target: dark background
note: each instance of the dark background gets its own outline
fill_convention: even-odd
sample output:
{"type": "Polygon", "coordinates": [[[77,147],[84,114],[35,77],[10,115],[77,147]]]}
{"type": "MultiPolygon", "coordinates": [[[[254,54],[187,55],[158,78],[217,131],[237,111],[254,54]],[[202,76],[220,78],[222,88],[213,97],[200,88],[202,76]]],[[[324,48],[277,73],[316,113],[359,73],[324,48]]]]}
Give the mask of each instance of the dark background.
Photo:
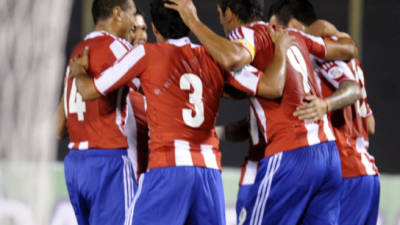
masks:
{"type": "MultiPolygon", "coordinates": [[[[397,54],[400,50],[400,1],[396,0],[370,0],[364,1],[363,20],[362,55],[362,60],[367,86],[368,99],[374,113],[376,121],[376,134],[371,137],[369,151],[375,156],[377,165],[382,173],[400,173],[400,148],[396,145],[400,126],[400,120],[397,116],[400,112],[399,100],[400,96],[400,75],[398,69],[395,69],[398,58],[397,54]]],[[[318,17],[332,21],[340,30],[348,31],[349,11],[349,0],[311,0],[315,7],[318,17]]],[[[68,39],[66,47],[66,59],[74,47],[84,36],[82,27],[83,13],[91,13],[83,11],[82,0],[74,0],[74,4],[68,34],[68,39]]],[[[248,101],[237,101],[221,100],[217,124],[225,124],[242,118],[248,115],[248,101]]],[[[200,19],[218,34],[223,35],[222,27],[219,23],[215,0],[195,0],[200,19]]],[[[222,161],[224,166],[240,166],[248,146],[246,142],[240,143],[227,143],[221,142],[221,148],[223,155],[222,161]]],[[[135,2],[138,8],[145,13],[147,23],[150,23],[149,0],[136,0],[135,2]]],[[[68,140],[59,142],[58,153],[58,159],[62,161],[66,153],[68,140]]],[[[270,6],[273,1],[265,0],[265,17],[270,6]]],[[[148,30],[149,42],[155,42],[151,29],[148,30]]],[[[192,41],[197,42],[193,36],[192,41]]]]}

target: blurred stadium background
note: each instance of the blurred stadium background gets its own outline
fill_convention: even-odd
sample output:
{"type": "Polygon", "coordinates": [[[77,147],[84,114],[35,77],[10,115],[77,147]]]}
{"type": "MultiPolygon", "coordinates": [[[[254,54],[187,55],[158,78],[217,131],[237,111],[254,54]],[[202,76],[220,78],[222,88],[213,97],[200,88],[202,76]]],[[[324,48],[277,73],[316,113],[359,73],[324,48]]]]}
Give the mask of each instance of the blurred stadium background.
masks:
{"type": "MultiPolygon", "coordinates": [[[[0,189],[0,225],[72,225],[76,224],[68,198],[65,185],[62,160],[67,152],[67,140],[57,142],[53,131],[55,109],[61,94],[64,71],[68,56],[74,47],[93,27],[90,10],[92,0],[0,0],[0,16],[2,23],[0,27],[0,189]]],[[[377,121],[376,134],[371,139],[370,152],[376,157],[376,161],[381,173],[381,200],[379,225],[400,225],[400,149],[397,142],[400,126],[400,104],[400,78],[396,63],[400,49],[400,33],[398,26],[400,15],[400,0],[379,0],[311,0],[315,7],[319,17],[333,22],[339,29],[350,32],[357,41],[362,51],[361,57],[367,82],[368,97],[377,121]]],[[[223,174],[227,206],[228,225],[235,224],[234,207],[241,164],[247,149],[247,143],[221,143],[224,169],[223,174]]],[[[217,124],[223,124],[243,118],[248,114],[248,105],[246,101],[235,102],[222,100],[217,124]]],[[[198,12],[202,20],[214,30],[223,35],[214,0],[197,0],[198,12]]],[[[150,23],[148,0],[136,0],[137,7],[145,13],[147,23],[150,23]]],[[[273,1],[265,0],[265,13],[273,1]]],[[[149,42],[156,41],[149,29],[149,42]]]]}

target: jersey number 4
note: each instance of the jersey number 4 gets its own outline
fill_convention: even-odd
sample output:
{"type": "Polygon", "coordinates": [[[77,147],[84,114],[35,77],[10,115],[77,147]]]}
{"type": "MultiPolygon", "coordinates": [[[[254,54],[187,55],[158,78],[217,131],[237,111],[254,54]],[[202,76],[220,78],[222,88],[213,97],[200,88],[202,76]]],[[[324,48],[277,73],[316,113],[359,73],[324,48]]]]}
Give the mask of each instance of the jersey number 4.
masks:
{"type": "Polygon", "coordinates": [[[74,77],[72,84],[71,90],[68,103],[69,113],[74,114],[72,113],[76,113],[77,115],[78,121],[83,121],[84,119],[84,114],[86,111],[86,105],[82,98],[82,97],[77,91],[76,84],[76,80],[74,77]]]}
{"type": "Polygon", "coordinates": [[[188,73],[182,75],[180,79],[180,90],[190,91],[191,87],[193,88],[193,92],[189,94],[189,103],[194,104],[195,114],[193,117],[193,110],[189,108],[182,109],[182,113],[183,119],[185,124],[190,127],[197,128],[201,126],[204,121],[204,105],[202,99],[203,91],[203,87],[201,79],[197,75],[188,73]]]}

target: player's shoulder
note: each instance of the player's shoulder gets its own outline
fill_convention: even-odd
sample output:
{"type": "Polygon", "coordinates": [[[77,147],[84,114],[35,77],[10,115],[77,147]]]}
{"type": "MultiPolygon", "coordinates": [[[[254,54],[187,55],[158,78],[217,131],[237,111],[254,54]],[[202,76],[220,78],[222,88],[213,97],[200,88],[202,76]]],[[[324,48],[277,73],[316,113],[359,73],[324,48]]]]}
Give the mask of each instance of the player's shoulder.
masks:
{"type": "Polygon", "coordinates": [[[239,40],[245,38],[253,38],[256,33],[263,32],[268,29],[269,24],[262,21],[255,21],[255,22],[237,27],[231,31],[228,37],[231,40],[239,40]]]}
{"type": "MultiPolygon", "coordinates": [[[[94,51],[96,52],[110,49],[112,44],[117,45],[122,45],[119,47],[123,47],[126,48],[126,46],[116,37],[104,31],[94,31],[90,33],[74,48],[74,49],[71,55],[71,57],[73,57],[77,54],[81,53],[83,51],[84,47],[88,46],[90,54],[94,51]]],[[[116,47],[118,46],[113,46],[116,47]]]]}

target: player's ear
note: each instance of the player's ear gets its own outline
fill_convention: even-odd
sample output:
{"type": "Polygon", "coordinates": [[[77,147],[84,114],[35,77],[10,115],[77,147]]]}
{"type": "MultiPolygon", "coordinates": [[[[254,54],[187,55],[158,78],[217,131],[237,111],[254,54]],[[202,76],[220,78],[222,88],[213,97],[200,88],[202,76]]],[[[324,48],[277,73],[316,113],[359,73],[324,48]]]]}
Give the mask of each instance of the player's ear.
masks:
{"type": "Polygon", "coordinates": [[[161,42],[164,41],[164,38],[161,34],[157,29],[153,22],[151,24],[153,32],[157,40],[157,41],[161,42]]]}
{"type": "Polygon", "coordinates": [[[225,20],[227,21],[231,21],[234,17],[235,16],[232,11],[229,7],[227,7],[224,13],[225,20]]]}
{"type": "Polygon", "coordinates": [[[116,7],[113,7],[112,15],[113,19],[114,19],[119,22],[123,21],[122,20],[122,9],[118,6],[114,6],[116,7]]]}

